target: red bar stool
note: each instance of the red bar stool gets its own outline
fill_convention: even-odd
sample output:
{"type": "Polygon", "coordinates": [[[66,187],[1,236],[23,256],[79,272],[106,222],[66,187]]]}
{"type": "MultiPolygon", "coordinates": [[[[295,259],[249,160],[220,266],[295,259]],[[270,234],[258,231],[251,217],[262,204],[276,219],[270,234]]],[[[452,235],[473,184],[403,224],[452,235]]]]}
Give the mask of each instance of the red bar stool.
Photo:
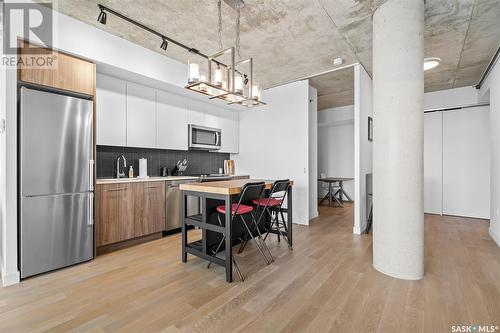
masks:
{"type": "MultiPolygon", "coordinates": [[[[244,226],[248,233],[248,235],[255,243],[259,251],[264,258],[267,264],[271,264],[264,252],[262,248],[253,236],[253,234],[248,225],[244,217],[245,216],[250,216],[252,224],[256,224],[255,220],[254,207],[246,204],[245,203],[261,199],[264,192],[265,186],[265,182],[257,182],[255,183],[248,183],[244,185],[238,199],[238,203],[231,204],[231,223],[240,220],[244,226]]],[[[221,216],[225,215],[226,211],[225,205],[221,205],[216,207],[218,222],[221,227],[222,225],[221,216]]],[[[212,255],[215,257],[226,240],[224,235],[216,249],[212,251],[212,255]]],[[[232,260],[239,276],[242,281],[245,280],[233,255],[232,260]]],[[[259,230],[258,236],[262,244],[267,248],[263,240],[262,235],[259,230]]],[[[211,263],[209,263],[207,268],[209,268],[211,263]]]]}

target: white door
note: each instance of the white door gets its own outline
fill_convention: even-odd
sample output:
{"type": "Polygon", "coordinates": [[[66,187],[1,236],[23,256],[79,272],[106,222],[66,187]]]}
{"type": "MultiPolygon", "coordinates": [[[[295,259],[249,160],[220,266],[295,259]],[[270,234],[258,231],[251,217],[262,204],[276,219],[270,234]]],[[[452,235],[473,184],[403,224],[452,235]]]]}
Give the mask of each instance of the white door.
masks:
{"type": "Polygon", "coordinates": [[[156,108],[157,114],[157,147],[163,149],[188,150],[188,122],[187,99],[181,96],[162,91],[157,91],[157,104],[156,108]]]}
{"type": "Polygon", "coordinates": [[[127,83],[127,146],[134,147],[156,148],[156,113],[155,109],[156,103],[155,89],[132,83],[127,83]]]}
{"type": "Polygon", "coordinates": [[[443,113],[443,214],[481,218],[489,219],[490,215],[490,158],[489,131],[489,106],[463,109],[455,111],[447,111],[443,113]]]}
{"type": "Polygon", "coordinates": [[[424,113],[424,213],[442,214],[442,130],[442,112],[424,113]]]}
{"type": "Polygon", "coordinates": [[[124,146],[127,144],[126,139],[127,135],[126,120],[127,116],[126,111],[126,82],[109,76],[98,74],[96,80],[96,118],[97,126],[96,139],[97,145],[124,146]]]}

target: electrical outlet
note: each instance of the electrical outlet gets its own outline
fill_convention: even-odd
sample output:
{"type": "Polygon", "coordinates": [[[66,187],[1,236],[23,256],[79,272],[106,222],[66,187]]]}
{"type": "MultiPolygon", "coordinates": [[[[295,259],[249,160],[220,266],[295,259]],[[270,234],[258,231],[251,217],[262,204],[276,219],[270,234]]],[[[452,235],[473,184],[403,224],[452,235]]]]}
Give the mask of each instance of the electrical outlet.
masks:
{"type": "Polygon", "coordinates": [[[6,121],[5,119],[1,119],[0,122],[0,134],[3,134],[5,132],[6,126],[6,121]]]}

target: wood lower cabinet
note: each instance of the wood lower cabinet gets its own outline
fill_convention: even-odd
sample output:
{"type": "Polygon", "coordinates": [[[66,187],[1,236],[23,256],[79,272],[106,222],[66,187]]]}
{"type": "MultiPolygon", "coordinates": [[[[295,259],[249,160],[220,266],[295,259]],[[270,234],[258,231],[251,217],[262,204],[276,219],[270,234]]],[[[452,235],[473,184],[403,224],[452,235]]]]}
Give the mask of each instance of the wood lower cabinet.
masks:
{"type": "Polygon", "coordinates": [[[143,182],[145,183],[135,184],[135,225],[135,237],[138,237],[165,230],[165,182],[143,182]]]}
{"type": "Polygon", "coordinates": [[[96,245],[100,246],[114,243],[134,237],[134,196],[132,184],[127,184],[114,184],[100,185],[96,186],[95,196],[96,200],[96,245]]]}
{"type": "Polygon", "coordinates": [[[96,186],[96,246],[98,247],[115,243],[159,232],[165,230],[165,182],[144,182],[142,183],[102,184],[96,186]]]}

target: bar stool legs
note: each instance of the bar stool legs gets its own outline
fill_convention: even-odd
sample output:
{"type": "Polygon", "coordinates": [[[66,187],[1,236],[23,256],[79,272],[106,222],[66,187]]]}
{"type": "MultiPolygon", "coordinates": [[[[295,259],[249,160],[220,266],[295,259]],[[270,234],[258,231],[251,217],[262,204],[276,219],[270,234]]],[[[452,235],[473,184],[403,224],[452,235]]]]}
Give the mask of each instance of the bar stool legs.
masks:
{"type": "MultiPolygon", "coordinates": [[[[237,272],[238,276],[239,276],[241,281],[244,281],[244,278],[242,274],[235,258],[233,256],[232,260],[237,272]]],[[[215,256],[216,256],[220,249],[226,238],[226,236],[224,235],[221,240],[216,249],[212,251],[212,255],[215,256]]],[[[222,226],[222,224],[220,220],[220,216],[218,216],[218,220],[219,226],[222,226]]],[[[211,265],[211,262],[209,262],[207,266],[207,269],[209,269],[211,265]]]]}

